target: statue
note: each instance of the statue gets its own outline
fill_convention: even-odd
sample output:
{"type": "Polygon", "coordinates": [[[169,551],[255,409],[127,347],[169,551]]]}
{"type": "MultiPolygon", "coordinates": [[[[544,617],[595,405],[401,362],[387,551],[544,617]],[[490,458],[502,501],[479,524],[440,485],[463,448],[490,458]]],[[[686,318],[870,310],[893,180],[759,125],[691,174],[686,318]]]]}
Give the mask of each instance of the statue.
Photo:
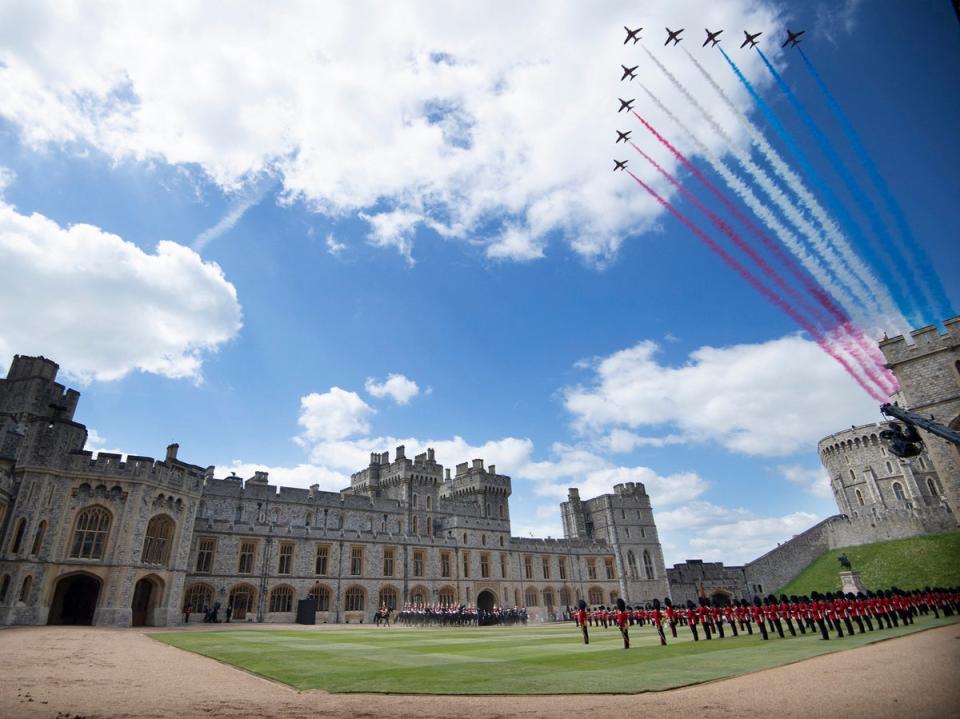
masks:
{"type": "Polygon", "coordinates": [[[838,558],[840,564],[842,569],[847,570],[852,570],[852,566],[849,560],[845,554],[841,554],[838,558]]]}

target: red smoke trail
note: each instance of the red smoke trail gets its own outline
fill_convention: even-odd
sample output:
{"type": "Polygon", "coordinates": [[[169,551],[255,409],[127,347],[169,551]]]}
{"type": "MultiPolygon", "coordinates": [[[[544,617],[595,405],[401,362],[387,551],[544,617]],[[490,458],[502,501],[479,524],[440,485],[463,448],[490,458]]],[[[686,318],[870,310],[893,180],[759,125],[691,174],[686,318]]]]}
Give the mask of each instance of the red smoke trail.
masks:
{"type": "MultiPolygon", "coordinates": [[[[897,390],[897,383],[888,376],[889,372],[875,356],[869,357],[864,356],[863,347],[873,348],[873,344],[863,336],[862,332],[854,327],[846,313],[836,305],[826,292],[810,279],[790,256],[775,242],[771,239],[692,163],[647,121],[635,111],[632,111],[638,120],[724,205],[727,210],[763,244],[822,306],[845,332],[852,342],[844,342],[842,338],[837,338],[851,354],[855,356],[866,374],[883,390],[891,394],[897,390]],[[878,378],[871,366],[882,369],[884,379],[878,378]]],[[[832,324],[823,313],[810,308],[794,289],[788,286],[777,276],[777,283],[807,311],[813,315],[821,326],[829,328],[832,324]]],[[[745,244],[737,243],[770,277],[772,270],[745,244]]],[[[635,149],[649,159],[634,143],[635,149]]]]}
{"type": "MultiPolygon", "coordinates": [[[[816,337],[820,334],[807,320],[764,284],[744,266],[711,238],[698,226],[678,210],[632,172],[626,169],[628,174],[667,210],[685,225],[713,251],[752,286],[786,314],[812,336],[816,337]]],[[[874,399],[881,402],[887,400],[875,388],[868,386],[841,355],[837,354],[831,346],[822,338],[816,343],[840,364],[857,383],[874,399]]]]}

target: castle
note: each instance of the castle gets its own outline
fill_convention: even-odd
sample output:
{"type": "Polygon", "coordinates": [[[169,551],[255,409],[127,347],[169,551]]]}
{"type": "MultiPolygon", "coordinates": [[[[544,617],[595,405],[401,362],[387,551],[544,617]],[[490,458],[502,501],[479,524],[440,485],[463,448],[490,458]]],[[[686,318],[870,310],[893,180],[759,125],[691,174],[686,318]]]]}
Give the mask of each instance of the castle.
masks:
{"type": "Polygon", "coordinates": [[[581,502],[576,488],[562,505],[565,539],[530,539],[511,536],[510,511],[511,479],[480,459],[457,465],[454,473],[437,462],[432,449],[408,459],[404,447],[371,455],[369,465],[350,476],[350,486],[338,492],[273,486],[263,471],[246,480],[233,476],[216,478],[214,467],[189,464],[178,458],[178,444],[169,445],[164,459],[84,451],[87,429],[73,419],[80,395],[56,382],[58,365],[46,358],[15,356],[6,379],[0,381],[0,624],[90,624],[115,626],[179,624],[184,605],[230,607],[234,621],[294,621],[298,600],[310,597],[316,601],[316,622],[369,622],[379,606],[428,605],[525,606],[534,619],[551,616],[583,598],[593,605],[614,603],[619,596],[634,603],[669,594],[664,562],[650,503],[642,483],[616,484],[613,493],[581,502]]]}
{"type": "MultiPolygon", "coordinates": [[[[827,436],[818,443],[819,457],[830,478],[831,488],[840,513],[824,520],[744,566],[725,566],[720,562],[686,561],[667,570],[674,601],[698,598],[701,591],[722,601],[734,597],[747,597],[777,590],[828,549],[948,531],[957,531],[960,494],[960,448],[938,437],[922,431],[925,447],[921,455],[905,460],[892,455],[878,435],[890,424],[885,422],[853,427],[827,436]]],[[[930,325],[912,332],[910,338],[899,336],[880,341],[880,349],[902,388],[893,399],[909,410],[931,417],[941,425],[960,430],[960,316],[944,321],[945,333],[930,325]]]]}

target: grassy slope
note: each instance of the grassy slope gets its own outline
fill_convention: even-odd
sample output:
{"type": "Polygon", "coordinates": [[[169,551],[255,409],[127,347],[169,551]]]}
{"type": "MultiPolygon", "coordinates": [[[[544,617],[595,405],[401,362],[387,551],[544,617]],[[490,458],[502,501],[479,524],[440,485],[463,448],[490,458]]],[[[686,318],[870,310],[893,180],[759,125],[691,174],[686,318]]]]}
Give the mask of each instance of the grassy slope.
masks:
{"type": "Polygon", "coordinates": [[[812,591],[839,591],[841,586],[838,574],[841,569],[837,558],[845,553],[855,570],[859,571],[866,588],[885,588],[893,585],[906,589],[928,586],[960,586],[960,531],[839,549],[826,552],[780,591],[786,594],[808,594],[812,591]]]}
{"type": "Polygon", "coordinates": [[[356,628],[347,630],[293,631],[252,629],[235,631],[167,633],[151,635],[158,640],[226,662],[301,689],[320,689],[332,692],[363,692],[453,694],[516,694],[623,693],[657,690],[751,672],[947,623],[924,617],[911,628],[891,629],[824,642],[810,635],[763,642],[756,635],[693,643],[688,629],[679,628],[680,638],[661,648],[651,627],[631,630],[632,648],[625,652],[617,629],[591,629],[591,644],[583,645],[578,631],[573,625],[533,625],[527,628],[397,629],[356,628]]]}

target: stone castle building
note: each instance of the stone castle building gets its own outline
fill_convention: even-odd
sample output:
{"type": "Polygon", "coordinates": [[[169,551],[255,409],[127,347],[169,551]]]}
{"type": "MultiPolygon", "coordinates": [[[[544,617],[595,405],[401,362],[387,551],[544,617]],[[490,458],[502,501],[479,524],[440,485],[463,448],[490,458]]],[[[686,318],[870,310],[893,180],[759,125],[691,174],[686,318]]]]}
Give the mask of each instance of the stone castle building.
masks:
{"type": "Polygon", "coordinates": [[[215,469],[182,462],[175,443],[162,459],[85,451],[86,428],[73,420],[80,394],[56,382],[58,366],[45,358],[16,356],[0,389],[0,624],[166,625],[180,622],[183,605],[231,607],[236,621],[294,621],[298,599],[315,598],[318,622],[368,622],[379,605],[429,604],[526,607],[534,618],[547,617],[582,598],[594,605],[613,603],[618,596],[634,603],[668,595],[663,557],[648,497],[642,484],[616,485],[613,494],[581,501],[575,488],[562,506],[565,539],[530,539],[511,536],[509,500],[512,480],[478,458],[458,465],[453,473],[437,462],[432,449],[409,459],[403,448],[371,455],[369,465],[350,476],[350,486],[338,492],[273,486],[262,471],[251,478],[215,477],[215,469]]]}
{"type": "MultiPolygon", "coordinates": [[[[960,498],[960,448],[921,429],[925,449],[917,458],[901,459],[891,454],[878,434],[890,424],[885,422],[853,427],[827,436],[818,443],[818,452],[829,479],[839,512],[742,567],[692,560],[667,569],[673,601],[698,598],[700,591],[717,599],[748,597],[778,590],[826,550],[921,535],[958,530],[958,502],[960,498]]],[[[879,346],[902,389],[894,398],[901,406],[954,429],[960,429],[960,316],[945,321],[943,334],[933,325],[912,332],[909,341],[902,336],[882,340],[879,346]]]]}

